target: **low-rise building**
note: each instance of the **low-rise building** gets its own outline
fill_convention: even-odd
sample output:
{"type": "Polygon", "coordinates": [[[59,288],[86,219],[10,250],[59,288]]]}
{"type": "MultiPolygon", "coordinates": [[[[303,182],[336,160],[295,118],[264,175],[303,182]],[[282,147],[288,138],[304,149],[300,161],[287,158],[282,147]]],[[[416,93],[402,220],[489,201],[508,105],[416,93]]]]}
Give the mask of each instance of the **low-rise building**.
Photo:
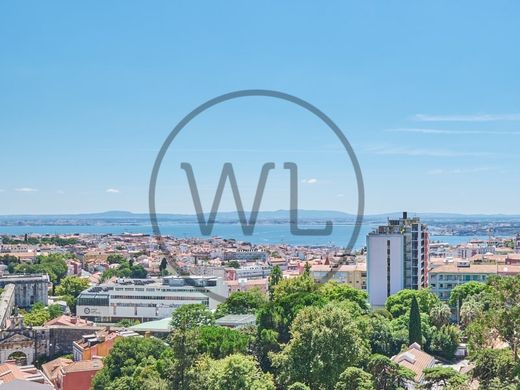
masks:
{"type": "Polygon", "coordinates": [[[344,283],[358,289],[366,290],[367,285],[366,284],[367,276],[366,263],[357,263],[359,264],[343,265],[328,265],[322,264],[316,265],[312,265],[310,269],[310,274],[316,282],[321,283],[328,281],[335,281],[339,283],[344,283]]]}
{"type": "Polygon", "coordinates": [[[432,292],[438,296],[441,300],[446,301],[449,299],[452,289],[461,284],[473,281],[482,282],[486,282],[490,275],[499,275],[504,276],[520,274],[520,265],[492,264],[478,264],[472,263],[468,260],[461,259],[456,261],[440,265],[430,270],[428,274],[429,278],[429,286],[432,292]]]}
{"type": "Polygon", "coordinates": [[[55,382],[56,390],[91,390],[93,379],[97,372],[103,368],[103,363],[101,359],[93,359],[89,360],[86,360],[74,362],[59,368],[55,382]]]}
{"type": "Polygon", "coordinates": [[[212,310],[216,309],[217,305],[228,296],[228,289],[221,278],[196,276],[178,277],[174,275],[160,279],[121,279],[90,288],[84,291],[78,296],[76,310],[79,317],[98,322],[118,322],[123,319],[136,319],[142,322],[169,317],[176,308],[186,304],[203,304],[212,310]]]}
{"type": "Polygon", "coordinates": [[[15,388],[23,388],[24,383],[31,383],[45,385],[40,387],[44,390],[46,388],[50,390],[53,389],[51,382],[46,378],[42,372],[32,365],[18,366],[14,360],[8,361],[0,365],[0,386],[3,390],[5,384],[14,384],[14,382],[19,381],[18,387],[12,387],[15,388]]]}
{"type": "Polygon", "coordinates": [[[113,331],[109,329],[105,329],[91,334],[84,335],[81,340],[75,341],[73,343],[73,360],[75,361],[90,360],[99,357],[104,357],[108,355],[117,339],[129,337],[140,337],[140,335],[133,331],[129,330],[117,331],[113,331]]]}
{"type": "Polygon", "coordinates": [[[434,357],[424,352],[419,344],[413,343],[408,349],[391,358],[393,361],[401,366],[411,370],[415,373],[414,383],[410,383],[408,387],[410,389],[415,388],[415,384],[422,384],[424,379],[424,370],[432,367],[435,365],[436,361],[434,357]]]}
{"type": "Polygon", "coordinates": [[[249,291],[253,289],[259,289],[262,293],[267,294],[268,288],[268,278],[258,279],[254,279],[240,278],[242,279],[226,281],[225,283],[227,286],[229,295],[235,292],[244,291],[249,291]]]}

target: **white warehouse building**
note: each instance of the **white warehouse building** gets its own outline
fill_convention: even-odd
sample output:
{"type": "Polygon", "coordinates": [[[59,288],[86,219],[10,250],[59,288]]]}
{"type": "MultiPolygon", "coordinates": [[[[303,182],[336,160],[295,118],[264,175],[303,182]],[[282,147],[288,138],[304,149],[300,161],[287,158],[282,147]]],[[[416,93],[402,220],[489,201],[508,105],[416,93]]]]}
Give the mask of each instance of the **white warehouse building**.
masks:
{"type": "Polygon", "coordinates": [[[227,297],[228,289],[221,278],[198,276],[189,276],[183,277],[170,276],[160,279],[119,279],[115,282],[107,283],[87,289],[77,297],[76,312],[79,317],[98,322],[117,322],[123,319],[136,319],[142,322],[166,318],[170,316],[175,309],[186,304],[202,304],[212,310],[216,309],[217,305],[227,297]]]}

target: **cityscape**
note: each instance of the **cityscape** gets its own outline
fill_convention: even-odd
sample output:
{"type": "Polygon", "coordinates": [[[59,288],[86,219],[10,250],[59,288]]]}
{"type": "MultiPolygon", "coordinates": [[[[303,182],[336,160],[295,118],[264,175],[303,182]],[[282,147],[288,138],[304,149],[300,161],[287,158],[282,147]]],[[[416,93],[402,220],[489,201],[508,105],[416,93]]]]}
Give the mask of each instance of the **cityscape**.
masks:
{"type": "Polygon", "coordinates": [[[520,390],[520,376],[520,158],[520,51],[520,3],[511,0],[453,2],[260,1],[101,1],[81,2],[26,0],[0,3],[0,390],[520,390]]]}

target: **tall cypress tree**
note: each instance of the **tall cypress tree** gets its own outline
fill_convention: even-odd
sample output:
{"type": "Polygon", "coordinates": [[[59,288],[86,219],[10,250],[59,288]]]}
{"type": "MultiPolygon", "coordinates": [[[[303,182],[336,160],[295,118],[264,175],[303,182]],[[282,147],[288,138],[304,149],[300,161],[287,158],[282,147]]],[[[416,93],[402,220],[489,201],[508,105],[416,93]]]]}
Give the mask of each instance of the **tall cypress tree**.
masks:
{"type": "Polygon", "coordinates": [[[410,313],[409,324],[409,344],[416,343],[422,346],[422,338],[421,321],[419,308],[417,300],[415,294],[412,298],[410,313]]]}

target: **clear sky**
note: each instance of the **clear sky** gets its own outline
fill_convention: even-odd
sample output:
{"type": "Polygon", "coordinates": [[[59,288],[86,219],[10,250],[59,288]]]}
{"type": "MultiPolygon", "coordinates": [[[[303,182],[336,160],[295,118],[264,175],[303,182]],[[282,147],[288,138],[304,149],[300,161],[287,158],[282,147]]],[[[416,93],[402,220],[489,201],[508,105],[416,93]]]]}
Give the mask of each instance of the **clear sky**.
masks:
{"type": "MultiPolygon", "coordinates": [[[[520,99],[520,3],[516,1],[472,1],[450,1],[310,2],[306,1],[228,2],[170,1],[2,2],[0,6],[0,214],[92,212],[110,210],[148,211],[148,183],[156,154],[169,132],[184,115],[206,100],[233,90],[255,88],[280,90],[311,102],[332,118],[347,136],[358,156],[365,180],[367,213],[397,211],[483,213],[520,213],[519,193],[520,99]]],[[[181,134],[168,153],[158,181],[158,211],[194,213],[186,179],[178,164],[183,161],[192,163],[206,210],[210,205],[223,162],[233,162],[246,209],[250,208],[262,164],[272,160],[277,166],[269,178],[262,210],[288,208],[288,173],[282,169],[285,160],[299,163],[300,208],[355,211],[357,198],[352,167],[331,131],[305,111],[289,104],[264,98],[250,98],[217,106],[195,120],[181,134]]],[[[228,190],[223,199],[222,209],[235,209],[228,190]]]]}

